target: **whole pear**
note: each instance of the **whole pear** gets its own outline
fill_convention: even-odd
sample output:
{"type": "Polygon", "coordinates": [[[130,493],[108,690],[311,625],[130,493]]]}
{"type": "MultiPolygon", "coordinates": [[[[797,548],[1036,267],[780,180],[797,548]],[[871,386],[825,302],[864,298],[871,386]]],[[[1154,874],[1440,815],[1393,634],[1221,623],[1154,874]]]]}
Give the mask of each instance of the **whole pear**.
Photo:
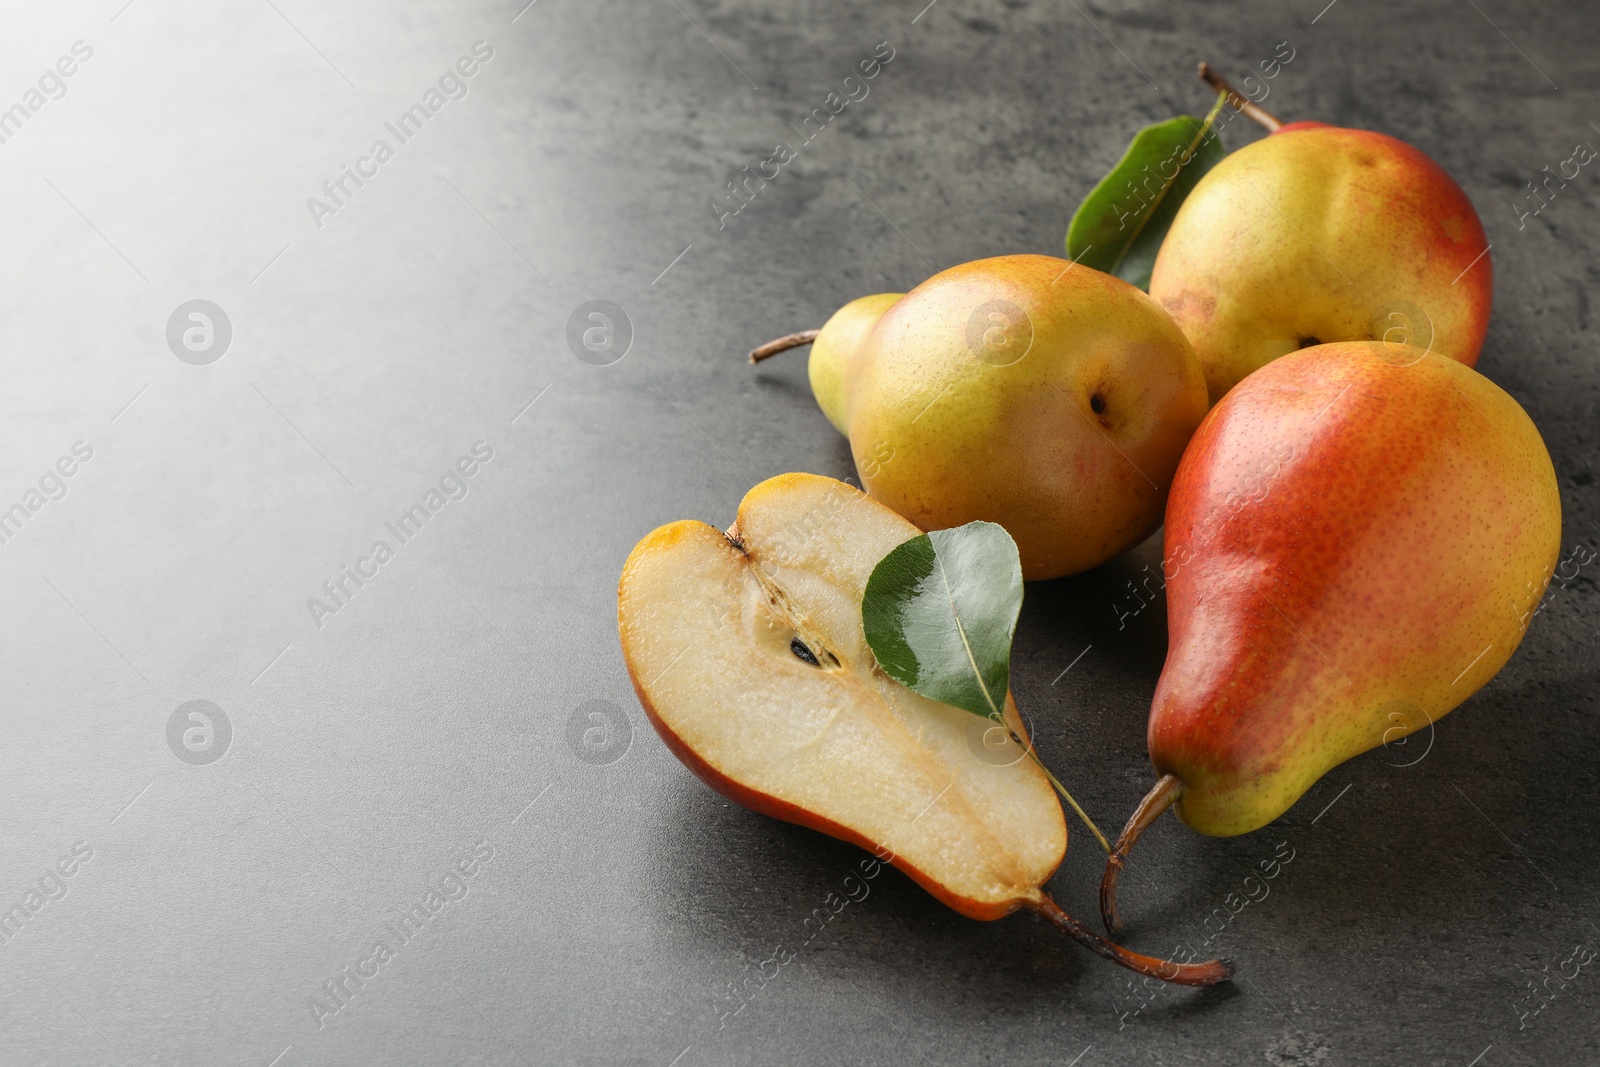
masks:
{"type": "Polygon", "coordinates": [[[1155,261],[1149,290],[1188,336],[1204,369],[1213,404],[1244,377],[1270,361],[1302,347],[1337,341],[1378,340],[1415,344],[1474,366],[1487,329],[1493,286],[1485,233],[1471,202],[1447,173],[1419,149],[1381,133],[1298,121],[1228,155],[1201,179],[1179,209],[1155,261]]]}
{"type": "Polygon", "coordinates": [[[938,273],[889,306],[862,339],[854,359],[844,412],[852,453],[866,491],[924,530],[955,527],[980,518],[1003,525],[1018,544],[1024,576],[1030,580],[1063,576],[1095,566],[1139,543],[1159,526],[1169,484],[1185,445],[1208,407],[1204,379],[1191,347],[1166,313],[1144,293],[1119,279],[1058,258],[1016,254],[972,262],[938,273]]]}
{"type": "Polygon", "coordinates": [[[1555,473],[1539,432],[1514,398],[1464,364],[1416,347],[1370,342],[1321,345],[1277,360],[1243,380],[1212,410],[1194,437],[1175,478],[1165,518],[1169,653],[1154,696],[1148,728],[1149,751],[1160,781],[1120,839],[1103,885],[1102,910],[1114,930],[1116,873],[1132,840],[1169,804],[1194,830],[1217,836],[1244,834],[1275,820],[1324,774],[1350,757],[1434,724],[1488,682],[1514,653],[1549,581],[1560,550],[1561,508],[1555,473]]]}

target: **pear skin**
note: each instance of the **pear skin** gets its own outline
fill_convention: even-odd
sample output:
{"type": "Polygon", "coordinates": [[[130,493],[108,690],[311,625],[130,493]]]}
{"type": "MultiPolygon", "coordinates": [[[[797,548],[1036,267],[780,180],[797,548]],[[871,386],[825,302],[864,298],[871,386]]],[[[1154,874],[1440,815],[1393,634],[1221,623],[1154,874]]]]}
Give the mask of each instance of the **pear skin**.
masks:
{"type": "Polygon", "coordinates": [[[1188,341],[1157,304],[1133,285],[1086,267],[1043,255],[1016,255],[969,262],[932,276],[885,311],[859,346],[848,408],[849,439],[863,487],[923,530],[950,528],[978,519],[999,523],[1015,538],[1028,580],[1058,577],[1095,567],[1143,540],[1159,526],[1169,484],[1185,445],[1208,407],[1203,375],[1188,341]]]}
{"type": "Polygon", "coordinates": [[[1485,233],[1471,202],[1445,171],[1421,151],[1398,139],[1374,132],[1297,121],[1227,156],[1202,178],[1180,208],[1157,256],[1149,290],[1188,336],[1204,369],[1213,404],[1249,373],[1284,354],[1318,343],[1375,340],[1416,344],[1474,366],[1487,329],[1493,286],[1485,233]]]}

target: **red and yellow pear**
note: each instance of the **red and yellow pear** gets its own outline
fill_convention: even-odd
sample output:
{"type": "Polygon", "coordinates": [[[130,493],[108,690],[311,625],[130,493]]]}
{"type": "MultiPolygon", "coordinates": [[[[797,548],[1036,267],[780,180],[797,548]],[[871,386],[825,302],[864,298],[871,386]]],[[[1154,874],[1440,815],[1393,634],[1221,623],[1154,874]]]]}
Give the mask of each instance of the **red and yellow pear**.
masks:
{"type": "Polygon", "coordinates": [[[1353,756],[1433,724],[1492,679],[1515,651],[1552,574],[1560,548],[1561,506],[1552,464],[1536,426],[1511,396],[1462,363],[1416,347],[1369,342],[1320,345],[1282,358],[1246,377],[1206,416],[1178,470],[1167,507],[1165,533],[1169,650],[1151,708],[1147,743],[1159,781],[1119,839],[1102,887],[1102,915],[1114,931],[1116,876],[1139,833],[1169,805],[1191,828],[1215,837],[1248,833],[1276,819],[1329,770],[1353,756]]]}
{"type": "Polygon", "coordinates": [[[1157,256],[1148,290],[1189,338],[1202,365],[1213,404],[1250,372],[1290,352],[1323,342],[1376,340],[1417,344],[1473,367],[1486,334],[1493,288],[1488,242],[1471,201],[1443,169],[1419,149],[1385,133],[1306,122],[1283,124],[1252,105],[1246,109],[1275,132],[1228,155],[1200,179],[1179,208],[1157,256]]]}

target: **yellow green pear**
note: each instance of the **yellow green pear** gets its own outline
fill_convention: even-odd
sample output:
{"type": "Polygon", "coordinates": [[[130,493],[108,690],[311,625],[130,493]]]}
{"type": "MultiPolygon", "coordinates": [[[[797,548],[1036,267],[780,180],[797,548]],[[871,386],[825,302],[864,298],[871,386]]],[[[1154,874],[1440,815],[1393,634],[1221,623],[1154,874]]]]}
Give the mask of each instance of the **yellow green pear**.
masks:
{"type": "Polygon", "coordinates": [[[1017,543],[1026,579],[1054,578],[1094,567],[1139,543],[1160,525],[1167,489],[1184,447],[1208,408],[1204,376],[1187,340],[1165,312],[1146,294],[1119,279],[1061,259],[1036,255],[1015,255],[974,261],[939,273],[903,296],[882,294],[846,304],[817,334],[794,335],[752,352],[753,360],[815,337],[810,374],[817,401],[832,424],[846,432],[864,489],[925,531],[982,519],[1003,525],[1017,543]]]}

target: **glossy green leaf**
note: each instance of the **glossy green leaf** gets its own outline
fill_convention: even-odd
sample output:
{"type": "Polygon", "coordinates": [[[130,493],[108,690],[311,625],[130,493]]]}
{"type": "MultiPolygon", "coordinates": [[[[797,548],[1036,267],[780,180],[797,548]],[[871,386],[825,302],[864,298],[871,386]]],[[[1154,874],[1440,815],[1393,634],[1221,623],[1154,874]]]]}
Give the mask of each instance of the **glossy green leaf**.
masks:
{"type": "Polygon", "coordinates": [[[876,565],[863,594],[862,615],[866,638],[880,665],[891,677],[924,696],[999,721],[1009,686],[1009,655],[1024,591],[1019,556],[1014,540],[1000,525],[976,521],[962,527],[916,536],[896,547],[876,565]]]}
{"type": "Polygon", "coordinates": [[[1068,258],[1147,289],[1157,252],[1181,204],[1203,175],[1227,154],[1214,123],[1226,98],[1222,95],[1204,120],[1185,115],[1139,130],[1121,160],[1087,196],[1072,217],[1065,239],[1068,258]]]}

